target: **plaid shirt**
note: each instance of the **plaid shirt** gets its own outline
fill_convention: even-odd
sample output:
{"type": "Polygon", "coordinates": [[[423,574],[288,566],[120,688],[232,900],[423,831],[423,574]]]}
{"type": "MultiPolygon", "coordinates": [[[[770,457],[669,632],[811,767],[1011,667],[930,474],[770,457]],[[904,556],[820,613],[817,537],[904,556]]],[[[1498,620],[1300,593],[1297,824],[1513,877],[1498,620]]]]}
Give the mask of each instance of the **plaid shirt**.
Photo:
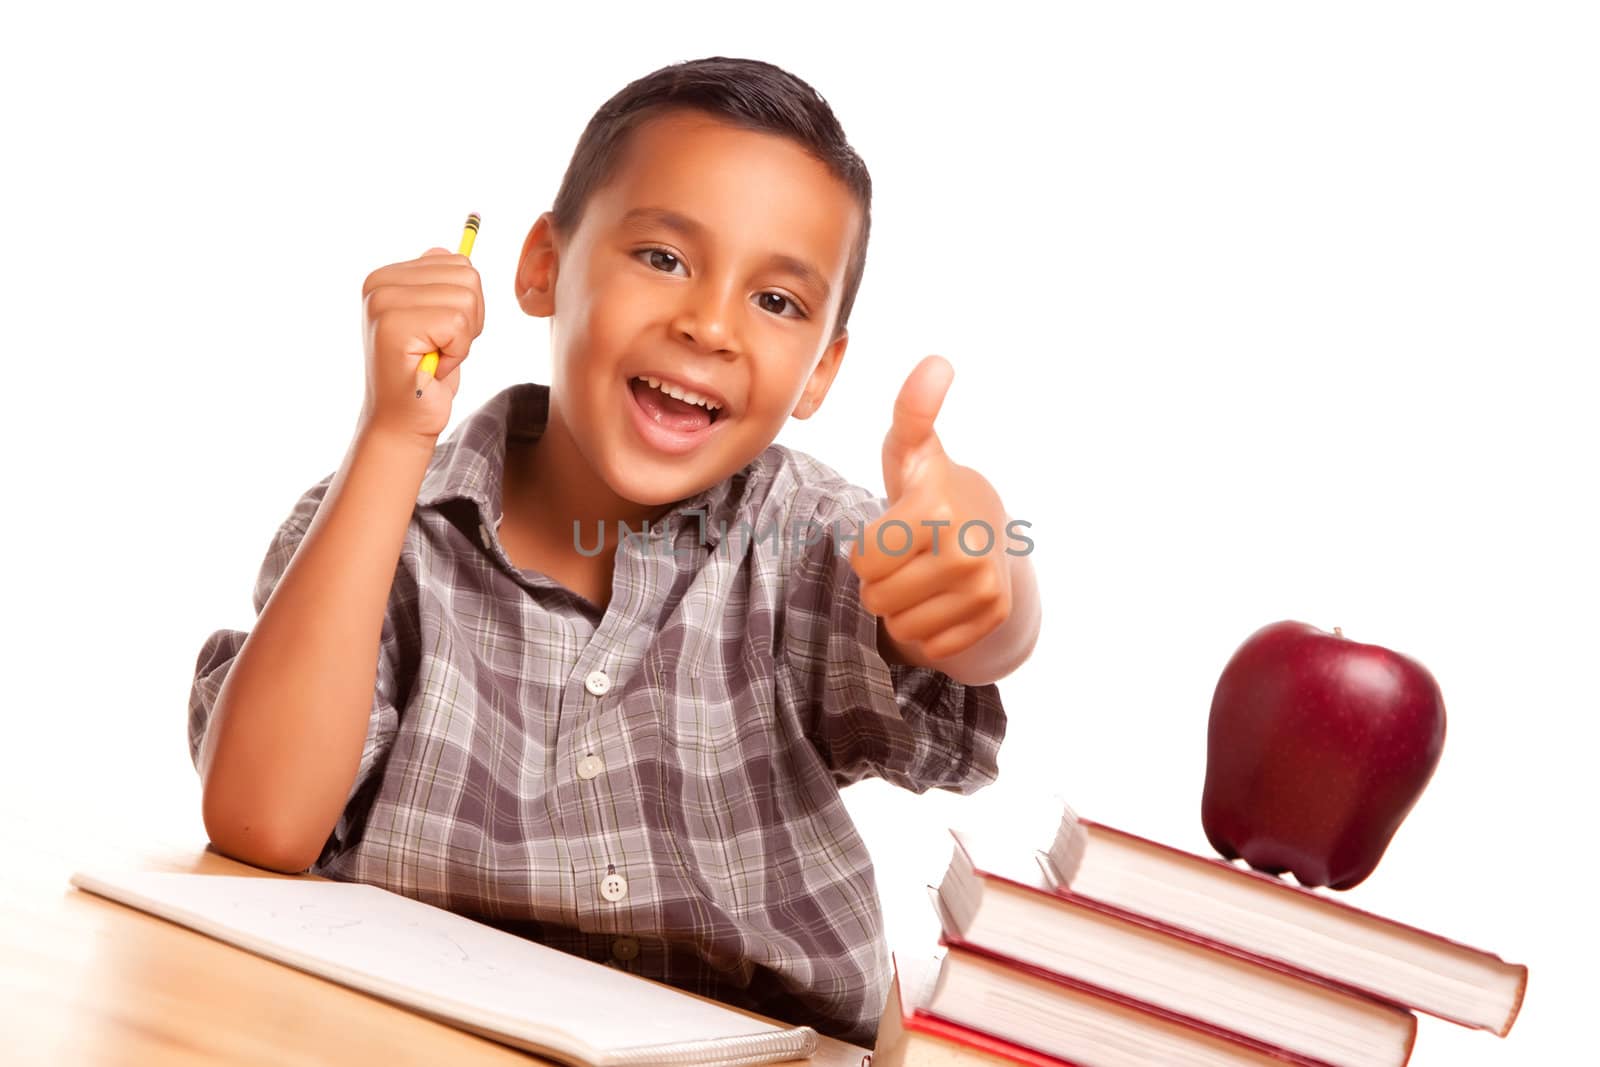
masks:
{"type": "MultiPolygon", "coordinates": [[[[996,686],[967,687],[934,670],[886,664],[876,650],[877,619],[861,605],[847,538],[887,506],[813,458],[774,443],[745,468],[617,545],[612,599],[604,611],[542,574],[516,568],[497,541],[507,433],[536,438],[546,423],[548,386],[525,383],[498,393],[439,446],[421,486],[388,600],[366,741],[346,807],[312,871],[331,878],[371,883],[588,958],[861,1044],[871,1044],[887,992],[888,960],[871,858],[841,800],[839,787],[872,774],[919,793],[933,786],[968,793],[993,780],[1006,719],[996,686]]],[[[188,741],[195,759],[224,678],[247,633],[221,629],[200,650],[189,706],[188,741]]],[[[253,592],[257,614],[282,576],[331,482],[332,474],[305,494],[271,542],[253,592]]],[[[578,544],[598,544],[592,523],[578,544]]]]}

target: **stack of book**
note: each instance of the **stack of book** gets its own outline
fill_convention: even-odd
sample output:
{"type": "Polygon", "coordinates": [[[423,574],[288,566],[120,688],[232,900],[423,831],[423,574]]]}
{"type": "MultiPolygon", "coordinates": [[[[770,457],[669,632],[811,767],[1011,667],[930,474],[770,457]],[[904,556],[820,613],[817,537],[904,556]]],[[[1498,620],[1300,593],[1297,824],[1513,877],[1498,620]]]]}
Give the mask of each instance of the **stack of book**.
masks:
{"type": "Polygon", "coordinates": [[[1517,1015],[1527,982],[1527,967],[1362,910],[1318,892],[1218,859],[1195,855],[1084,819],[1067,810],[1048,853],[1023,854],[958,833],[952,862],[933,899],[943,928],[941,960],[926,972],[896,963],[896,975],[881,1027],[872,1067],[983,1063],[1089,1067],[1145,1067],[1153,1065],[1352,1067],[1398,1067],[1408,1062],[1416,1040],[1418,1011],[1505,1037],[1517,1015]]]}

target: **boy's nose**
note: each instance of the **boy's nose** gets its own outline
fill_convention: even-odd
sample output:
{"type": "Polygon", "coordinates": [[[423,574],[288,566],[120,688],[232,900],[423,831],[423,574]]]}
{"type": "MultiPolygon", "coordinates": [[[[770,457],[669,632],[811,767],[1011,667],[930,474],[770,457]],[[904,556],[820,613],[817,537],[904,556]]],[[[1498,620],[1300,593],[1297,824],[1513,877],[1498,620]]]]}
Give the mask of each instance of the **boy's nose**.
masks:
{"type": "Polygon", "coordinates": [[[703,285],[690,290],[679,307],[671,325],[673,332],[684,341],[711,353],[732,348],[732,326],[736,312],[730,305],[737,293],[730,287],[703,285]]]}

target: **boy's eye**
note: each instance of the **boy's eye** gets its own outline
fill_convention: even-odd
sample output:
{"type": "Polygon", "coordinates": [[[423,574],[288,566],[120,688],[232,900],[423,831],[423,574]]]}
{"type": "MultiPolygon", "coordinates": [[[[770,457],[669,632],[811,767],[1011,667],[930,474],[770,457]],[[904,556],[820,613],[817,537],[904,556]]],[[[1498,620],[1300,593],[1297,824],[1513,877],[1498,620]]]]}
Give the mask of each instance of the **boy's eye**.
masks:
{"type": "Polygon", "coordinates": [[[642,249],[640,254],[645,255],[650,266],[666,273],[678,273],[677,269],[683,265],[676,255],[663,249],[656,248],[642,249]]]}
{"type": "Polygon", "coordinates": [[[757,294],[756,299],[757,304],[763,309],[781,317],[795,317],[804,318],[805,314],[796,302],[781,293],[769,291],[757,294]],[[790,311],[794,314],[785,314],[790,311]]]}

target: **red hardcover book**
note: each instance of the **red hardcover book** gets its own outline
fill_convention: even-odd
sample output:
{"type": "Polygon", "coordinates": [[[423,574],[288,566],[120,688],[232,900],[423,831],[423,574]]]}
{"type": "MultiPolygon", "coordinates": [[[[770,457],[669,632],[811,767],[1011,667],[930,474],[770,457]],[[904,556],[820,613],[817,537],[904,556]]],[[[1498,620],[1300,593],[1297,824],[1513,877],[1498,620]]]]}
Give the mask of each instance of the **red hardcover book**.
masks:
{"type": "Polygon", "coordinates": [[[1081,818],[1067,807],[1043,867],[1061,897],[1095,902],[1126,915],[1229,946],[1262,959],[1391,1003],[1504,1037],[1513,1025],[1525,993],[1529,969],[1489,953],[1363,910],[1323,893],[1215,858],[1198,855],[1081,818]]]}
{"type": "MultiPolygon", "coordinates": [[[[934,1050],[932,1040],[908,1042],[919,1050],[898,1059],[894,1051],[903,1041],[893,1026],[880,1025],[879,1049],[872,1067],[931,1067],[970,1063],[1025,1063],[1049,1067],[1178,1067],[1325,1067],[1317,1061],[1268,1048],[1081,983],[953,945],[947,949],[931,982],[899,977],[899,991],[913,1006],[899,1005],[902,1031],[907,1016],[920,1034],[937,1034],[967,1048],[934,1050]]],[[[885,1018],[897,1008],[892,997],[885,1018]]]]}
{"type": "Polygon", "coordinates": [[[926,984],[920,971],[908,976],[902,971],[899,959],[894,958],[895,972],[871,1061],[871,1067],[963,1067],[968,1064],[1001,1067],[1020,1064],[1030,1067],[1078,1067],[1082,1066],[1010,1043],[977,1030],[952,1023],[928,1014],[922,1009],[921,1000],[926,984]]]}
{"type": "MultiPolygon", "coordinates": [[[[1049,981],[1093,989],[1108,998],[1242,1044],[1278,1060],[1341,1067],[1402,1067],[1409,1059],[1417,1033],[1416,1017],[1403,1009],[1226,946],[1085,900],[1055,894],[1036,855],[953,831],[957,846],[935,900],[947,945],[1049,981]]],[[[1049,1015],[1053,1009],[1050,987],[1039,980],[1022,983],[1005,995],[1015,998],[1038,994],[1034,1014],[1049,1015]]]]}

